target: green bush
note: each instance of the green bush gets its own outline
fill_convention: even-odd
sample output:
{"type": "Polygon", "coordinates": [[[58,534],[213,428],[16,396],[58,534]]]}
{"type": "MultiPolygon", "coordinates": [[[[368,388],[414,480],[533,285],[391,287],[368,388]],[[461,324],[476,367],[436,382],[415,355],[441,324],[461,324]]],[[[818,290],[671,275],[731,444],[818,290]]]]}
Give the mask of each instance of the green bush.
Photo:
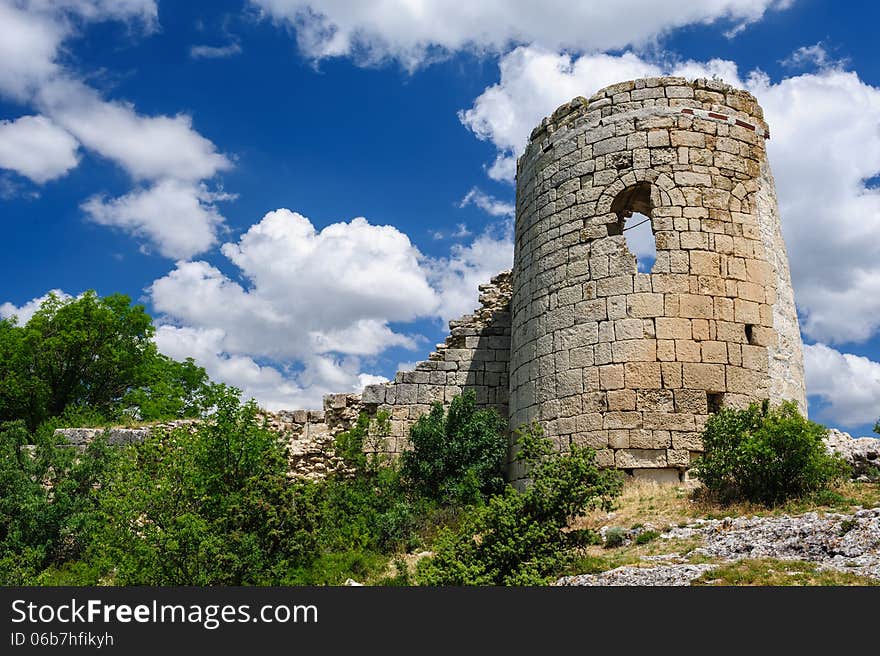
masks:
{"type": "Polygon", "coordinates": [[[158,433],[122,452],[121,462],[99,497],[104,521],[90,556],[105,562],[105,569],[114,573],[114,583],[144,585],[234,585],[284,582],[287,573],[312,561],[317,555],[317,536],[320,526],[315,486],[289,482],[286,448],[279,435],[264,428],[254,403],[240,404],[236,390],[228,390],[217,399],[217,411],[206,421],[193,427],[180,427],[165,434],[158,433]]]}
{"type": "Polygon", "coordinates": [[[786,402],[773,410],[766,401],[762,405],[754,404],[743,410],[724,408],[709,418],[703,433],[704,454],[698,459],[693,472],[704,485],[709,496],[724,503],[742,500],[769,505],[776,505],[786,500],[824,489],[833,481],[844,475],[846,468],[840,458],[827,455],[822,441],[827,429],[801,416],[794,402],[786,402]]]}
{"type": "Polygon", "coordinates": [[[435,403],[429,413],[422,416],[410,429],[411,449],[402,454],[402,475],[415,493],[445,503],[475,503],[504,487],[503,467],[507,452],[506,423],[494,409],[476,409],[476,398],[473,391],[469,390],[452,400],[447,414],[441,403],[435,403]]]}
{"type": "MultiPolygon", "coordinates": [[[[54,569],[82,557],[100,520],[98,496],[115,462],[116,452],[99,436],[83,450],[61,445],[55,440],[50,426],[34,435],[27,432],[23,421],[0,423],[0,583],[7,585],[31,585],[39,582],[38,577],[47,568],[54,569]]],[[[97,580],[93,574],[84,579],[76,578],[75,583],[94,584],[97,580]]]]}
{"type": "Polygon", "coordinates": [[[615,548],[623,546],[626,542],[627,538],[627,534],[625,529],[621,527],[611,527],[606,531],[604,545],[605,548],[615,548]]]}
{"type": "Polygon", "coordinates": [[[543,584],[565,561],[570,542],[567,527],[570,520],[590,507],[611,508],[612,498],[621,491],[622,483],[619,472],[599,469],[595,462],[595,454],[591,449],[574,447],[567,453],[559,454],[550,439],[544,437],[539,426],[534,425],[519,433],[519,459],[527,466],[532,482],[522,493],[509,486],[489,499],[486,505],[473,508],[456,530],[446,529],[441,531],[435,544],[435,555],[419,562],[416,580],[426,585],[514,585],[543,584]]]}

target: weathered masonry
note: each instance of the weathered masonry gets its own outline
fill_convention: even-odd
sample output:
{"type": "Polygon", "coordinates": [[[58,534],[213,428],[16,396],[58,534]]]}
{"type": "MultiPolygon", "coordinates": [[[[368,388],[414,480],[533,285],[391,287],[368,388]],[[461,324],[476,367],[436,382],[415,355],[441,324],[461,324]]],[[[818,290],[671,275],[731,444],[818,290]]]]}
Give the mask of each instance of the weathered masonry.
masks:
{"type": "Polygon", "coordinates": [[[572,443],[597,448],[601,463],[659,479],[676,479],[701,449],[699,434],[709,414],[725,405],[742,406],[761,399],[794,400],[806,411],[801,341],[775,195],[764,143],[770,133],[754,96],[714,80],[688,81],[669,77],[622,82],[562,106],[536,128],[518,165],[515,258],[511,312],[510,425],[539,421],[563,450],[572,443]],[[650,272],[640,273],[626,243],[627,222],[634,212],[648,217],[656,243],[656,259],[650,272]]]}
{"type": "MultiPolygon", "coordinates": [[[[709,414],[724,406],[742,406],[762,399],[795,401],[806,411],[802,347],[772,178],[764,146],[770,133],[755,97],[717,81],[664,77],[623,82],[563,105],[535,129],[518,164],[514,267],[481,287],[480,309],[450,324],[450,336],[424,361],[388,383],[368,386],[362,393],[325,396],[323,411],[283,411],[274,415],[275,425],[290,437],[296,471],[316,477],[336,466],[328,453],[332,435],[349,427],[361,412],[391,414],[391,431],[384,448],[394,454],[406,448],[409,427],[436,402],[446,403],[466,389],[475,390],[478,403],[509,416],[511,429],[537,421],[562,450],[578,444],[596,448],[600,464],[657,480],[679,480],[701,448],[700,433],[709,414]],[[626,232],[639,221],[648,221],[656,243],[656,258],[650,270],[639,271],[626,232]]],[[[522,476],[511,461],[511,478],[522,476]]]]}

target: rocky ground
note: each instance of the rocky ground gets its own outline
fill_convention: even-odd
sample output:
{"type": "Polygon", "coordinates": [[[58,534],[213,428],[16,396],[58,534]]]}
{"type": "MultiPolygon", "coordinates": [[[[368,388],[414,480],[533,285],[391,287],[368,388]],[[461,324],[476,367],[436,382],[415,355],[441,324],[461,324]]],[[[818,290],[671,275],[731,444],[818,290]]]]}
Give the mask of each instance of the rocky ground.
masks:
{"type": "MultiPolygon", "coordinates": [[[[602,526],[599,532],[605,544],[626,551],[629,545],[639,544],[639,536],[649,531],[657,535],[650,554],[637,554],[635,563],[629,563],[597,573],[568,576],[559,579],[555,585],[566,586],[642,585],[657,586],[691,585],[696,579],[711,580],[711,572],[731,563],[753,561],[809,563],[817,572],[834,571],[880,582],[880,507],[856,507],[847,512],[810,512],[765,516],[741,516],[718,519],[692,519],[661,530],[647,522],[640,522],[632,528],[602,526]]],[[[827,450],[840,454],[853,468],[854,485],[875,485],[880,473],[880,440],[872,438],[856,438],[831,428],[825,442],[827,450]]],[[[659,512],[658,497],[648,496],[649,505],[642,510],[643,515],[627,515],[630,521],[659,512]]]]}
{"type": "Polygon", "coordinates": [[[880,508],[858,510],[852,514],[830,513],[821,515],[813,511],[800,516],[756,517],[741,517],[710,520],[698,520],[685,526],[672,528],[658,536],[658,541],[691,538],[700,539],[701,545],[685,553],[674,552],[642,557],[643,564],[623,566],[598,574],[563,577],[556,584],[565,586],[580,585],[688,585],[695,579],[723,563],[746,559],[768,558],[778,560],[806,561],[818,564],[818,570],[830,569],[880,580],[880,508]],[[689,563],[693,560],[712,559],[712,563],[689,563]]]}

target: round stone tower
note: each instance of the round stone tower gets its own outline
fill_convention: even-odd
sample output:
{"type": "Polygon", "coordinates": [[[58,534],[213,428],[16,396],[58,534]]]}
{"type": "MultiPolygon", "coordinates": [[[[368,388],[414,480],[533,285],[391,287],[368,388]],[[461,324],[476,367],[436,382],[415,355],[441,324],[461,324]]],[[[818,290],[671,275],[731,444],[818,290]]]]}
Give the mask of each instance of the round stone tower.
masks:
{"type": "Polygon", "coordinates": [[[702,447],[699,435],[709,414],[723,406],[742,407],[753,401],[792,399],[806,412],[802,346],[774,189],[764,144],[770,133],[754,96],[715,80],[664,77],[624,82],[603,89],[588,100],[578,97],[558,109],[535,129],[518,164],[510,372],[510,415],[513,428],[536,420],[564,451],[571,443],[597,448],[599,463],[657,480],[677,480],[702,447]],[[649,218],[656,245],[656,259],[650,271],[641,273],[625,239],[637,213],[649,218]]]}

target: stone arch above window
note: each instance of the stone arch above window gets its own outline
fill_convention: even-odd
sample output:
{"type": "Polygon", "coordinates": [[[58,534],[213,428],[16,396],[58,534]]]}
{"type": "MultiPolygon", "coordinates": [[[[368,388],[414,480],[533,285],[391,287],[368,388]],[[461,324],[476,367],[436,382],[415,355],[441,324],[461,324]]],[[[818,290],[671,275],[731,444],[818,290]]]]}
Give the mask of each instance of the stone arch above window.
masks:
{"type": "Polygon", "coordinates": [[[608,224],[608,236],[623,235],[626,239],[627,248],[637,259],[637,270],[644,273],[650,271],[657,257],[656,243],[652,223],[652,186],[650,182],[640,182],[624,189],[617,194],[611,204],[611,212],[617,217],[616,221],[608,224]]]}

